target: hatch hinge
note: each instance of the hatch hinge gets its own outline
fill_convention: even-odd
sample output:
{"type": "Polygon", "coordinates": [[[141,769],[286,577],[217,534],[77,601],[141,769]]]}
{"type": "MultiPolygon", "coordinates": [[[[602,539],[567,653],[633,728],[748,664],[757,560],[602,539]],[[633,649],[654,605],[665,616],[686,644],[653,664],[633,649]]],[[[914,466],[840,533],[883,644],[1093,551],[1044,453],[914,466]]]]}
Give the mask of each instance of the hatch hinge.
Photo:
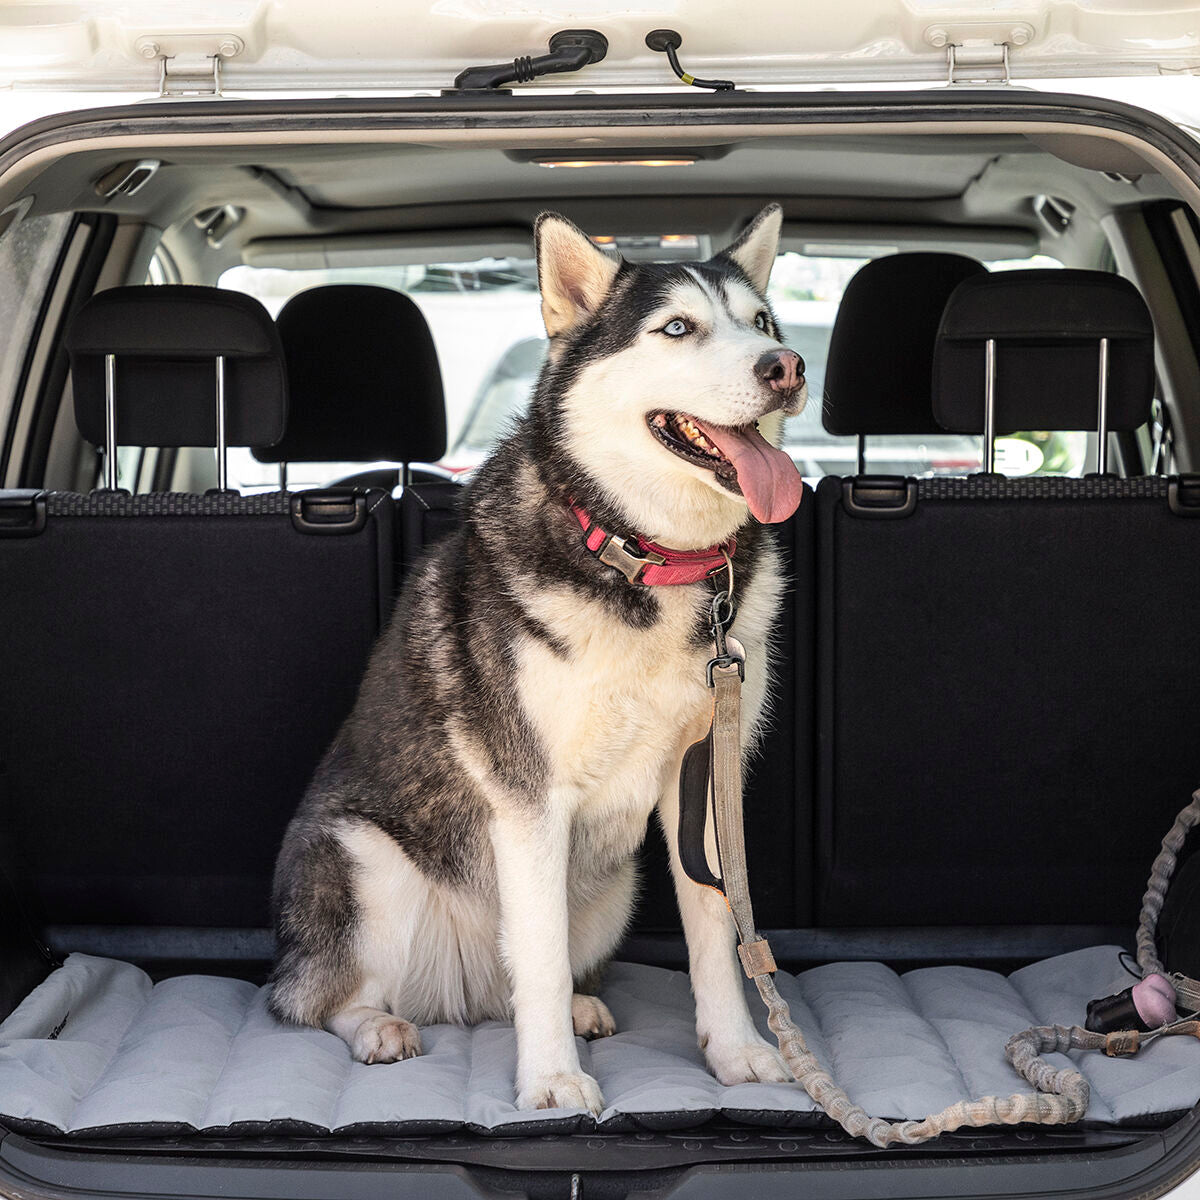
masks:
{"type": "Polygon", "coordinates": [[[148,60],[157,60],[159,66],[158,93],[161,97],[184,96],[220,96],[222,92],[222,63],[242,53],[246,45],[242,38],[232,34],[219,36],[175,34],[161,37],[147,36],[138,38],[135,45],[138,54],[148,60]]]}
{"type": "Polygon", "coordinates": [[[1011,82],[1009,62],[1009,43],[1005,42],[998,45],[975,47],[951,43],[947,45],[947,83],[951,85],[973,83],[1001,83],[1006,85],[1011,82]]]}
{"type": "Polygon", "coordinates": [[[1011,54],[1014,49],[1029,44],[1035,36],[1034,27],[1024,22],[1012,23],[976,23],[931,25],[924,32],[924,40],[936,49],[945,49],[948,84],[1011,83],[1011,54]]]}

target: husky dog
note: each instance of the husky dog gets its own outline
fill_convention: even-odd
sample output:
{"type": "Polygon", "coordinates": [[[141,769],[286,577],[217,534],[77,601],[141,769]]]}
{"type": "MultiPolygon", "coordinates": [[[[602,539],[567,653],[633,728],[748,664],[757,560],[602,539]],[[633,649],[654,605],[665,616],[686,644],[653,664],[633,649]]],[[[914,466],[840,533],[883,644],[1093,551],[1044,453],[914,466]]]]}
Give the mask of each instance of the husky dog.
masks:
{"type": "Polygon", "coordinates": [[[781,345],[765,289],[779,243],[781,209],[772,205],[726,251],[701,264],[629,264],[607,256],[568,220],[547,212],[535,224],[539,281],[550,350],[528,413],[499,445],[466,489],[464,523],[418,566],[371,658],[355,707],[328,751],[285,837],[274,882],[279,952],[269,1004],[277,1018],[332,1030],[363,1063],[385,1063],[421,1054],[420,1024],[513,1019],[518,1043],[517,1103],[520,1108],[604,1108],[597,1082],[581,1071],[575,1038],[613,1034],[614,1018],[590,989],[624,934],[635,892],[634,858],[656,805],[665,832],[689,951],[699,1043],[713,1072],[724,1084],[791,1079],[778,1053],[759,1036],[748,1013],[730,917],[721,896],[684,875],[676,845],[681,754],[708,731],[711,703],[704,667],[713,654],[708,615],[717,581],[646,585],[597,557],[595,530],[680,551],[715,549],[735,538],[736,634],[746,654],[745,746],[752,744],[766,700],[769,635],[783,586],[777,550],[762,524],[785,520],[799,504],[803,485],[791,460],[767,441],[807,399],[801,358],[781,345]]]}

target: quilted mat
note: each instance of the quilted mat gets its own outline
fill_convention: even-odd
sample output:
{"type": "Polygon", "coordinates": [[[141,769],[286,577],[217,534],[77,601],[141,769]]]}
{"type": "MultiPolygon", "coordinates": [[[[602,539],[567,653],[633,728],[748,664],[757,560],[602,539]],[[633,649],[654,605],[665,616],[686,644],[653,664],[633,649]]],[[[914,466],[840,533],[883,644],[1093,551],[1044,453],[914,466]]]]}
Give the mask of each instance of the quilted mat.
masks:
{"type": "MultiPolygon", "coordinates": [[[[407,1134],[462,1130],[516,1134],[595,1128],[591,1115],[566,1110],[520,1111],[514,1105],[515,1038],[510,1024],[492,1022],[469,1028],[447,1025],[423,1028],[424,1056],[400,1063],[368,1066],[352,1062],[344,1042],[320,1030],[281,1026],[266,1011],[266,990],[244,981],[193,974],[154,983],[141,969],[123,962],[73,953],[0,1026],[0,1122],[20,1132],[107,1136],[192,1133],[407,1134]]],[[[1095,947],[1035,963],[1008,976],[976,968],[944,966],[897,973],[878,963],[832,963],[777,980],[814,1052],[859,1104],[875,1115],[916,1119],[966,1097],[1024,1090],[1002,1054],[1008,1036],[1030,1025],[1081,1022],[1087,1001],[1129,985],[1115,947],[1095,947]]],[[[685,1129],[717,1115],[753,1124],[806,1125],[823,1120],[799,1085],[722,1085],[707,1072],[696,1043],[687,975],[651,966],[614,963],[601,991],[619,1026],[616,1036],[579,1044],[582,1064],[600,1083],[607,1105],[598,1124],[609,1129],[685,1129]]],[[[1071,1056],[1091,1082],[1090,1124],[1154,1124],[1189,1108],[1200,1099],[1200,1043],[1193,1039],[1160,1039],[1132,1060],[1075,1051],[1071,1056]]],[[[750,1003],[766,1033],[756,993],[750,1003]]]]}

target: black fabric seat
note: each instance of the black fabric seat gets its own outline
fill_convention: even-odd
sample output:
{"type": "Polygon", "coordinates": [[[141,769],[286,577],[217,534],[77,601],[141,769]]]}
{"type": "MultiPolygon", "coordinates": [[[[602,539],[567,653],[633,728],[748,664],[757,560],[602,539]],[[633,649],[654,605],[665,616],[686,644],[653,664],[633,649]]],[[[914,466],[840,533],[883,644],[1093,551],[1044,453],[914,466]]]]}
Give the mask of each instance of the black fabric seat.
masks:
{"type": "MultiPolygon", "coordinates": [[[[1112,477],[1008,479],[981,473],[965,479],[906,479],[823,480],[818,489],[818,687],[817,920],[828,926],[1130,925],[1159,839],[1200,778],[1200,692],[1193,686],[1200,636],[1186,601],[1200,586],[1200,529],[1190,480],[1112,477]]],[[[1108,429],[1132,430],[1148,417],[1153,387],[1153,330],[1141,296],[1123,279],[1088,272],[1046,271],[974,277],[961,284],[946,306],[934,369],[933,410],[953,429],[977,434],[983,427],[983,365],[987,340],[997,342],[995,429],[1096,429],[1098,338],[1110,338],[1108,429]]]]}
{"type": "MultiPolygon", "coordinates": [[[[0,806],[17,887],[35,918],[52,925],[261,926],[268,922],[269,881],[282,832],[326,746],[352,704],[370,647],[388,614],[392,592],[392,501],[385,491],[347,490],[293,494],[0,493],[0,616],[5,632],[0,660],[0,806]]],[[[68,333],[78,424],[89,438],[104,438],[105,356],[115,352],[117,442],[156,446],[215,444],[214,359],[225,356],[226,429],[235,445],[278,440],[284,429],[287,396],[275,326],[257,301],[212,288],[160,287],[103,291],[83,307],[68,333]]]]}
{"type": "Polygon", "coordinates": [[[427,546],[456,525],[457,485],[435,473],[408,464],[437,462],[446,452],[446,418],[442,380],[436,350],[427,322],[414,301],[392,288],[369,285],[333,284],[298,293],[281,310],[276,320],[290,379],[290,411],[287,434],[272,446],[255,448],[254,455],[261,462],[399,462],[401,468],[375,467],[339,481],[343,485],[379,487],[390,491],[401,485],[398,560],[405,571],[427,546]]]}

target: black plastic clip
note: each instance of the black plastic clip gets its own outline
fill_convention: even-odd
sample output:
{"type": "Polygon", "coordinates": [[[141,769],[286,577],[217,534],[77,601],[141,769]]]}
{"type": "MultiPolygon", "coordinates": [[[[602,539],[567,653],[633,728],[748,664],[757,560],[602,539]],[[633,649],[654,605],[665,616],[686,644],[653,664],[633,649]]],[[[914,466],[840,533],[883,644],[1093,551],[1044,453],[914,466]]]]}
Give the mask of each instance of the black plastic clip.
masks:
{"type": "Polygon", "coordinates": [[[1181,517],[1200,517],[1200,474],[1182,474],[1169,480],[1168,487],[1168,504],[1171,511],[1181,517]]]}
{"type": "Polygon", "coordinates": [[[519,56],[508,63],[468,67],[456,76],[454,89],[447,94],[462,92],[498,92],[508,83],[525,84],[548,74],[575,72],[604,59],[608,50],[608,41],[600,31],[585,29],[569,29],[556,32],[549,40],[549,53],[539,56],[519,56]]]}
{"type": "Polygon", "coordinates": [[[365,493],[355,489],[324,489],[293,494],[289,500],[293,526],[302,533],[314,535],[344,535],[360,531],[366,524],[368,513],[365,493]]]}
{"type": "Polygon", "coordinates": [[[902,476],[882,475],[861,475],[843,482],[843,504],[847,511],[857,517],[877,519],[897,519],[907,517],[915,511],[917,503],[917,481],[902,476]]]}
{"type": "Polygon", "coordinates": [[[0,489],[0,538],[20,538],[37,536],[45,530],[47,517],[45,492],[39,489],[0,489]]]}

